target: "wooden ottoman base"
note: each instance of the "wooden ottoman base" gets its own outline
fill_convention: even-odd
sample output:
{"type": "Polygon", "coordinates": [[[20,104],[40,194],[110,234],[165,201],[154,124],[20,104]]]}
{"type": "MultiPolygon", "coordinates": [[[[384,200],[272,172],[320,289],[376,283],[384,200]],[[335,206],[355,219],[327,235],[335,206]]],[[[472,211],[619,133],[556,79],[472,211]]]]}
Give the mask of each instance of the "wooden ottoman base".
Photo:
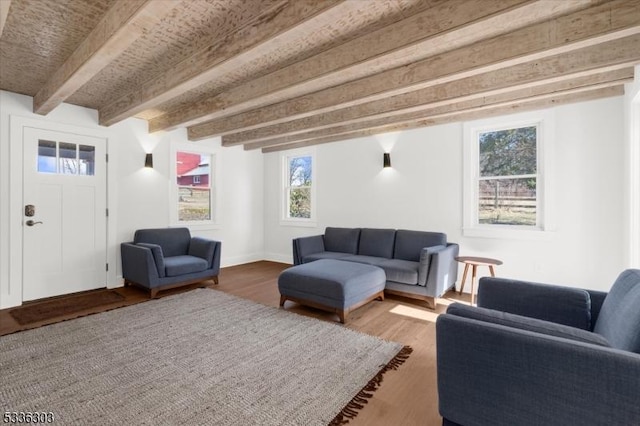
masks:
{"type": "Polygon", "coordinates": [[[284,305],[287,300],[307,306],[319,309],[337,314],[341,323],[345,324],[349,313],[354,310],[372,301],[377,299],[384,302],[384,291],[381,291],[368,298],[345,309],[341,309],[329,307],[316,302],[288,296],[280,295],[280,307],[284,307],[284,305]]]}

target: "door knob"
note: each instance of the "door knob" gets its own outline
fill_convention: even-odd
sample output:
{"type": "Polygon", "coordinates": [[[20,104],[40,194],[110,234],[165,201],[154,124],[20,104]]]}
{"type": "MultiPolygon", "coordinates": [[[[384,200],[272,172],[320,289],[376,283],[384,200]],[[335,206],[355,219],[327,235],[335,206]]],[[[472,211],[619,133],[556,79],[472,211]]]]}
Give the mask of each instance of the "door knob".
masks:
{"type": "Polygon", "coordinates": [[[43,224],[43,222],[41,221],[37,221],[37,222],[33,220],[27,220],[26,223],[27,226],[33,226],[39,224],[43,224]]]}

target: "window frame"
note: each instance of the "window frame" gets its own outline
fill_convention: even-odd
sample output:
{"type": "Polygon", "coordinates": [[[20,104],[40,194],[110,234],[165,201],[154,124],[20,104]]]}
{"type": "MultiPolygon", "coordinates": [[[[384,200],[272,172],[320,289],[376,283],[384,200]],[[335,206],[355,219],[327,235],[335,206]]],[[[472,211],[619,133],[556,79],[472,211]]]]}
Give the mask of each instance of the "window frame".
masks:
{"type": "Polygon", "coordinates": [[[200,145],[184,143],[172,144],[170,159],[170,197],[171,203],[170,210],[170,220],[171,226],[182,227],[186,227],[192,230],[218,229],[220,225],[219,207],[220,203],[220,167],[217,161],[217,151],[213,148],[200,145]],[[210,220],[188,221],[180,221],[178,211],[179,195],[177,180],[178,179],[176,164],[178,152],[184,152],[201,155],[206,155],[210,157],[209,186],[211,207],[210,205],[210,220]]]}
{"type": "Polygon", "coordinates": [[[317,203],[316,191],[317,185],[316,173],[317,165],[315,149],[300,149],[298,150],[291,150],[285,151],[280,154],[281,170],[281,187],[280,204],[281,208],[280,221],[281,225],[289,226],[312,227],[317,226],[317,217],[316,219],[317,203]],[[310,191],[311,205],[309,218],[295,218],[289,217],[289,194],[292,187],[289,186],[289,171],[290,159],[299,157],[311,157],[311,182],[310,191]]]}
{"type": "Polygon", "coordinates": [[[555,131],[554,114],[552,110],[539,111],[485,119],[464,123],[463,152],[463,236],[468,237],[520,239],[546,239],[550,238],[555,228],[553,211],[554,207],[552,188],[549,182],[553,182],[552,173],[553,169],[552,165],[553,155],[552,150],[555,131]],[[484,179],[480,176],[479,153],[479,134],[488,132],[504,130],[536,126],[536,151],[537,159],[536,182],[536,226],[497,224],[479,224],[479,182],[484,179]]]}

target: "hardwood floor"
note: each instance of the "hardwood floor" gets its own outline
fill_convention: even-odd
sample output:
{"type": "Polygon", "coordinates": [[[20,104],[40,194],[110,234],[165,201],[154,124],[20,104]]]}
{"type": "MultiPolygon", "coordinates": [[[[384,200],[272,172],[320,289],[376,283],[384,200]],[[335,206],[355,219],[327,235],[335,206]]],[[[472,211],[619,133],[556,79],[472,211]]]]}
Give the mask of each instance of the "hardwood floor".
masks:
{"type": "MultiPolygon", "coordinates": [[[[383,384],[374,394],[364,409],[349,424],[354,426],[389,425],[441,425],[437,404],[435,330],[435,321],[438,315],[446,310],[446,306],[454,301],[469,302],[468,294],[461,296],[451,291],[445,298],[439,300],[436,311],[424,307],[421,302],[390,295],[383,301],[374,301],[352,312],[348,317],[346,327],[410,346],[414,349],[406,363],[397,370],[386,373],[383,384]]],[[[212,283],[209,287],[269,306],[278,307],[280,299],[276,281],[279,273],[289,265],[264,261],[221,269],[219,286],[212,283]]],[[[0,335],[70,319],[80,314],[66,315],[27,327],[20,326],[9,313],[10,309],[0,310],[0,335]]],[[[285,310],[339,324],[337,315],[298,305],[288,301],[285,305],[285,310]]],[[[130,305],[148,300],[148,295],[138,289],[129,287],[116,289],[126,300],[118,305],[130,305]]],[[[159,298],[198,287],[194,286],[160,292],[159,298]]],[[[119,307],[115,305],[81,312],[81,316],[119,307]]]]}

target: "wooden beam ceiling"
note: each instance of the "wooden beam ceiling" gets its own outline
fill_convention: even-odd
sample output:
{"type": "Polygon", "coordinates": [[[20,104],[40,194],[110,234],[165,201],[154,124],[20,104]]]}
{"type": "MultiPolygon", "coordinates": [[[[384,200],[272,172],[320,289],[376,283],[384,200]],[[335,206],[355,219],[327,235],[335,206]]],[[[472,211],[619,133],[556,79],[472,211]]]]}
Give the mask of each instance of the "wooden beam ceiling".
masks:
{"type": "Polygon", "coordinates": [[[345,0],[324,0],[320,2],[313,0],[292,0],[282,4],[251,25],[243,28],[224,39],[202,49],[173,67],[170,72],[159,75],[145,82],[139,90],[129,94],[100,109],[100,124],[108,126],[145,110],[156,106],[181,94],[204,84],[222,73],[230,71],[241,63],[250,61],[268,50],[276,38],[305,24],[308,28],[316,23],[320,25],[327,19],[335,18],[347,11],[353,5],[345,0]],[[320,15],[324,15],[322,19],[314,19],[320,15]]]}
{"type": "Polygon", "coordinates": [[[0,88],[34,97],[34,112],[45,115],[63,101],[98,109],[100,124],[108,126],[133,116],[147,120],[151,132],[187,127],[188,139],[196,141],[219,136],[224,147],[236,146],[268,152],[412,128],[618,95],[633,77],[633,66],[640,64],[640,0],[199,0],[33,0],[0,0],[0,88]]]}
{"type": "Polygon", "coordinates": [[[0,36],[1,38],[3,32],[11,3],[11,0],[3,0],[1,1],[0,2],[0,36]]]}
{"type": "Polygon", "coordinates": [[[453,2],[436,2],[434,6],[407,18],[296,63],[212,97],[158,117],[150,121],[150,131],[170,130],[180,126],[191,125],[250,109],[271,104],[363,77],[374,72],[408,64],[414,61],[500,34],[584,6],[585,2],[557,2],[551,5],[541,2],[517,0],[484,0],[480,8],[477,0],[466,0],[453,2]]]}
{"type": "Polygon", "coordinates": [[[607,41],[640,33],[640,7],[631,8],[627,3],[619,1],[593,8],[495,37],[400,67],[347,83],[243,113],[210,121],[206,123],[189,127],[189,138],[193,140],[239,132],[293,120],[390,97],[447,82],[455,81],[488,72],[495,71],[553,56],[559,57],[563,63],[563,57],[588,46],[598,46],[607,41]]]}
{"type": "Polygon", "coordinates": [[[127,49],[139,36],[162,20],[179,2],[171,0],[128,0],[115,2],[95,28],[66,61],[50,78],[34,97],[34,113],[45,115],[74,93],[119,55],[127,49]]]}

